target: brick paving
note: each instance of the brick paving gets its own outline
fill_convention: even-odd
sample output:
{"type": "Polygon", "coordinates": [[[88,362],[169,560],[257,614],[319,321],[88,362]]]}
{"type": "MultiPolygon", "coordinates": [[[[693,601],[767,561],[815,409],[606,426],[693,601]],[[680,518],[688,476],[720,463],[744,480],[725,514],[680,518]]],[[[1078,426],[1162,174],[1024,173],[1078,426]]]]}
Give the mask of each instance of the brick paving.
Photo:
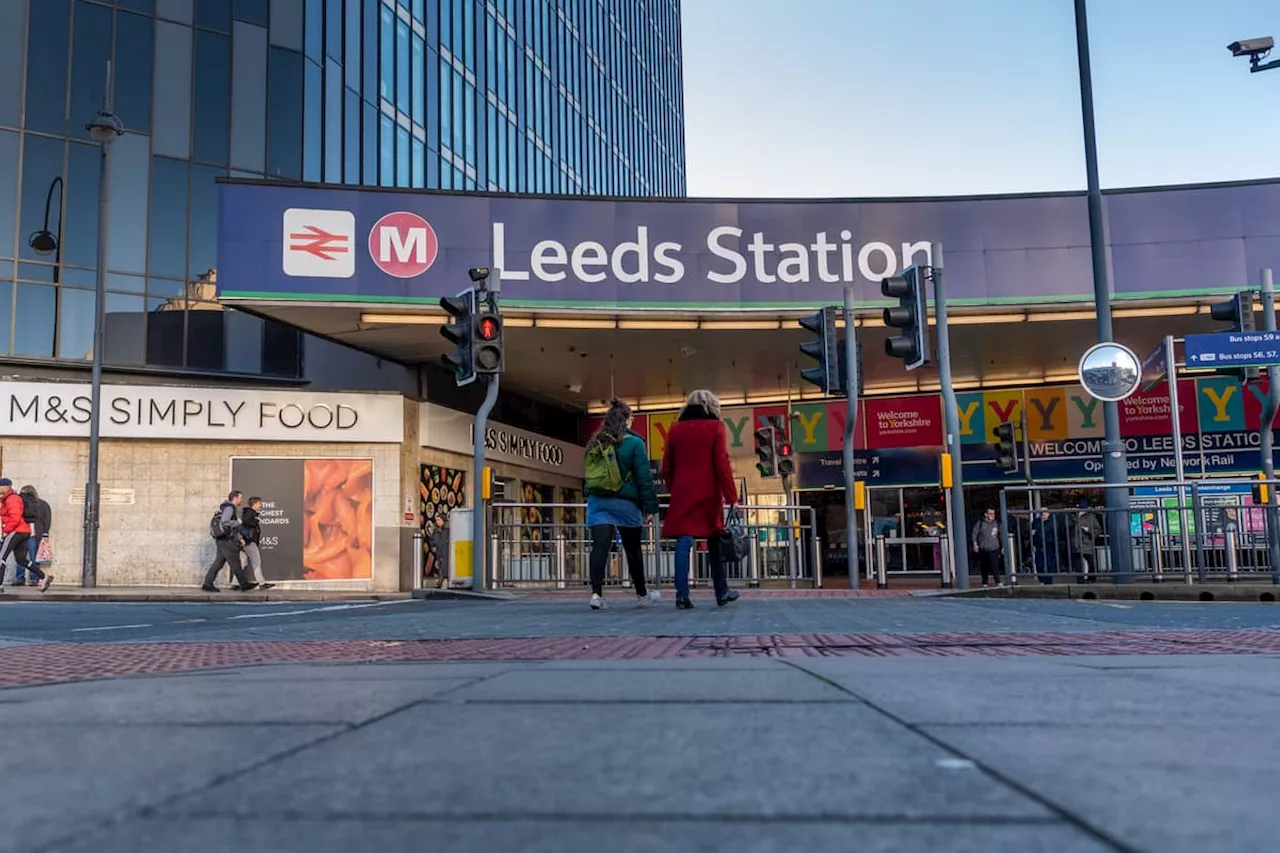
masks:
{"type": "Polygon", "coordinates": [[[0,687],[25,686],[144,674],[170,673],[259,664],[295,663],[601,660],[695,657],[767,656],[771,657],[1040,656],[1224,654],[1280,654],[1280,630],[1145,631],[1076,633],[1024,633],[800,634],[725,636],[585,636],[499,639],[204,642],[113,644],[36,644],[0,649],[0,687]]]}
{"type": "MultiPolygon", "coordinates": [[[[791,589],[787,588],[756,588],[742,591],[751,598],[796,599],[825,598],[906,598],[916,593],[910,588],[886,589],[812,588],[791,589]]],[[[516,593],[520,598],[528,600],[561,600],[567,598],[579,598],[584,594],[582,588],[577,586],[560,590],[540,590],[516,593]]],[[[714,600],[714,594],[709,590],[693,590],[690,595],[693,600],[714,600]]],[[[605,596],[617,596],[630,591],[627,587],[615,586],[605,589],[605,596]]],[[[660,587],[663,596],[674,596],[671,585],[664,585],[660,587]]],[[[930,589],[938,590],[936,584],[930,589]]]]}

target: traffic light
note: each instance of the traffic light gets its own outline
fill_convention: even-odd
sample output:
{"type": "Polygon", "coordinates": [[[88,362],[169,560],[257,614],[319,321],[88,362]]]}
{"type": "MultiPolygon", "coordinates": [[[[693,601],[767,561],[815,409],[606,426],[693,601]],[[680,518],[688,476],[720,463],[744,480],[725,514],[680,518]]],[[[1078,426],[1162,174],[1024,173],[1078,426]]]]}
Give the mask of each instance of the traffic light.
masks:
{"type": "Polygon", "coordinates": [[[791,444],[788,440],[784,440],[778,443],[777,450],[777,468],[779,475],[786,477],[794,474],[795,470],[795,461],[793,457],[793,449],[791,444]]]}
{"type": "Polygon", "coordinates": [[[502,319],[497,307],[495,295],[490,291],[484,300],[479,302],[476,314],[474,338],[474,355],[475,373],[480,374],[498,374],[503,371],[504,363],[503,330],[502,319]]]}
{"type": "Polygon", "coordinates": [[[475,330],[476,306],[476,293],[474,289],[469,289],[460,293],[455,297],[444,297],[440,299],[440,306],[449,314],[449,319],[441,329],[441,335],[455,345],[455,352],[444,354],[443,362],[454,372],[457,385],[464,386],[476,380],[476,367],[473,340],[475,330]]]}
{"type": "Polygon", "coordinates": [[[838,332],[836,327],[837,307],[829,306],[810,316],[801,318],[799,322],[802,328],[815,334],[817,339],[800,344],[800,351],[818,362],[817,366],[800,370],[801,377],[819,387],[826,395],[838,395],[843,393],[842,373],[840,369],[838,332]]]}
{"type": "Polygon", "coordinates": [[[1001,471],[1007,473],[1016,472],[1019,468],[1018,448],[1015,433],[1015,428],[1013,422],[1004,422],[995,427],[993,431],[996,441],[994,446],[997,456],[997,464],[1001,471]]]}
{"type": "Polygon", "coordinates": [[[777,445],[777,435],[776,428],[772,426],[767,426],[754,431],[755,447],[755,452],[759,460],[756,467],[762,477],[769,478],[776,476],[778,472],[777,445]]]}
{"type": "MultiPolygon", "coordinates": [[[[1238,292],[1229,300],[1212,305],[1210,311],[1212,319],[1232,324],[1230,331],[1240,333],[1254,332],[1256,328],[1253,307],[1253,293],[1247,290],[1238,292]]],[[[1246,384],[1259,379],[1259,367],[1234,368],[1222,372],[1237,376],[1246,384]]]]}
{"type": "Polygon", "coordinates": [[[904,269],[900,275],[887,277],[882,280],[881,289],[884,296],[898,299],[898,305],[883,309],[883,319],[886,326],[900,330],[900,334],[887,338],[885,342],[886,355],[904,360],[909,371],[923,366],[929,359],[927,328],[928,324],[924,280],[921,268],[914,265],[904,269]]]}

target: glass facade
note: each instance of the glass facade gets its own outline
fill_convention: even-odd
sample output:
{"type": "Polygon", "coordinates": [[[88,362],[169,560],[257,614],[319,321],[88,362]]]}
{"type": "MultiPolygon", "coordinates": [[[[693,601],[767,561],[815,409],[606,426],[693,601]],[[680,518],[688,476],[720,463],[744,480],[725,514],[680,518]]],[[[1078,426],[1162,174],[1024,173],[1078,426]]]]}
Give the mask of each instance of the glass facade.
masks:
{"type": "Polygon", "coordinates": [[[679,0],[0,0],[0,170],[0,357],[84,361],[91,358],[101,154],[85,130],[111,85],[113,109],[128,130],[110,149],[110,226],[106,238],[106,364],[113,366],[302,378],[308,336],[293,328],[237,311],[217,302],[215,179],[226,176],[388,186],[532,193],[677,196],[685,194],[679,0]]]}

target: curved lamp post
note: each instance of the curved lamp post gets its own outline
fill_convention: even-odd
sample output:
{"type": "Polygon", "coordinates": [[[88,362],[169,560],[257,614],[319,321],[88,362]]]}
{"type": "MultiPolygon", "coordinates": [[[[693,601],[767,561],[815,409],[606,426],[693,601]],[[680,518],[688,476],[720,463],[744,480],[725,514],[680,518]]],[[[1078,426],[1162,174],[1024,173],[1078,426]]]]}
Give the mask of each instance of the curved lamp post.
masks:
{"type": "Polygon", "coordinates": [[[101,380],[105,338],[105,290],[109,204],[111,144],[124,133],[124,125],[112,111],[112,85],[111,63],[107,62],[107,84],[102,108],[86,127],[92,139],[100,145],[101,152],[99,202],[98,243],[93,336],[88,464],[84,517],[82,569],[82,586],[96,587],[100,501],[98,476],[99,460],[101,380]]]}

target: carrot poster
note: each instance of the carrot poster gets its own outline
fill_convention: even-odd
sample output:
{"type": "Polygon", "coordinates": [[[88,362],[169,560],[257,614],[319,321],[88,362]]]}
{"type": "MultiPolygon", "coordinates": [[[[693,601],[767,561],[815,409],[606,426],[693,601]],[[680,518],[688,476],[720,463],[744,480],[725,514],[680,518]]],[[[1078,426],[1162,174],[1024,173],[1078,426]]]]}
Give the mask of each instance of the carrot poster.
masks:
{"type": "Polygon", "coordinates": [[[232,459],[232,488],[244,492],[246,503],[253,496],[262,498],[260,547],[264,575],[268,581],[318,581],[363,580],[372,578],[373,536],[373,461],[368,459],[241,458],[232,459]]]}

